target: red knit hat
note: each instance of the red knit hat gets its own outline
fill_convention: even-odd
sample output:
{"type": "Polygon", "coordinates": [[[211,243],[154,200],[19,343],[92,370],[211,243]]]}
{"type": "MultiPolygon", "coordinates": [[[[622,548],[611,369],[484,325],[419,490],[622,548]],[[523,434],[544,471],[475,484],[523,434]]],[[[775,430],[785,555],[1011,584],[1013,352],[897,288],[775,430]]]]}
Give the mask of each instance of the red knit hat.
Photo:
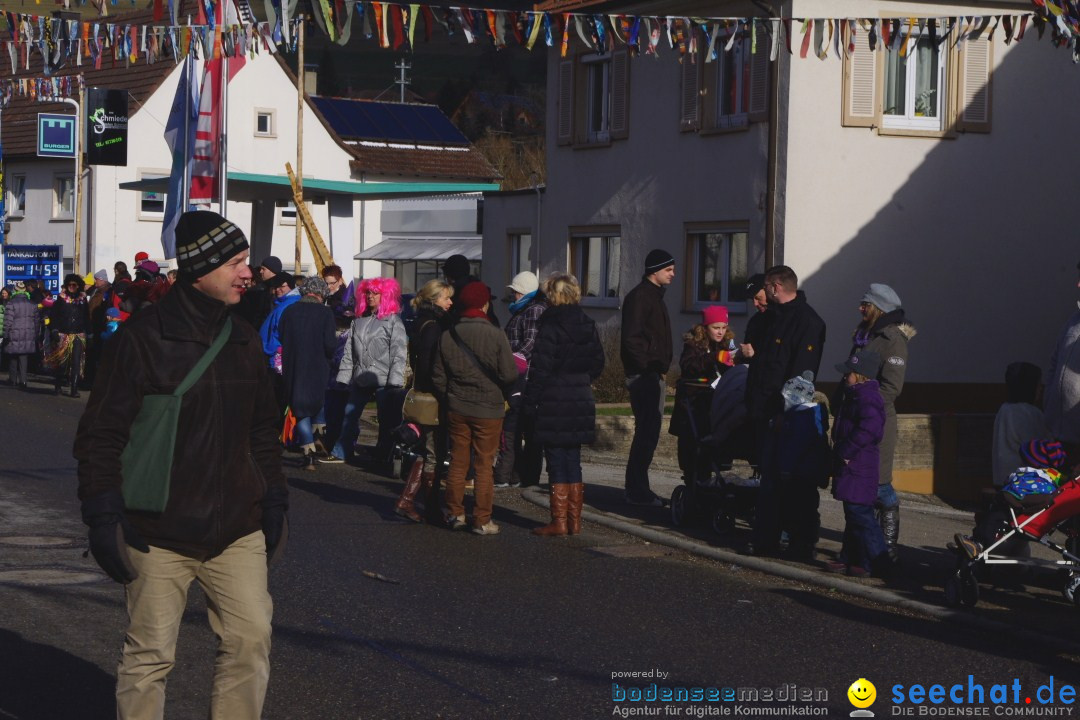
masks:
{"type": "Polygon", "coordinates": [[[729,323],[729,317],[728,310],[725,306],[717,305],[712,305],[704,308],[702,312],[702,324],[707,325],[711,325],[717,323],[729,323]]]}
{"type": "Polygon", "coordinates": [[[476,317],[481,318],[486,317],[483,307],[491,300],[491,292],[489,287],[485,284],[478,281],[474,281],[469,283],[462,289],[458,298],[458,303],[463,307],[462,317],[476,317]]]}

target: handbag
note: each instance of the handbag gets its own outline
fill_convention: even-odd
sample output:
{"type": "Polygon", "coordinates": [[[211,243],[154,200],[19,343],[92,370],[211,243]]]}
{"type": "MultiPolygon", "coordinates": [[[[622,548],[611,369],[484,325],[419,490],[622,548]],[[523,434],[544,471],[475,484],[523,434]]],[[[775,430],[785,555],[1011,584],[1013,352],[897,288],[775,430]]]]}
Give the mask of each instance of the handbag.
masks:
{"type": "Polygon", "coordinates": [[[413,387],[408,390],[405,398],[402,411],[404,419],[420,425],[433,426],[439,425],[439,406],[437,398],[431,393],[420,391],[413,387]]]}
{"type": "Polygon", "coordinates": [[[120,456],[123,479],[122,492],[127,509],[158,513],[163,512],[169,498],[176,434],[183,395],[196,383],[224,346],[231,332],[231,317],[227,317],[224,326],[211,346],[173,392],[167,395],[147,395],[142,398],[142,406],[131,427],[128,442],[120,456]]]}

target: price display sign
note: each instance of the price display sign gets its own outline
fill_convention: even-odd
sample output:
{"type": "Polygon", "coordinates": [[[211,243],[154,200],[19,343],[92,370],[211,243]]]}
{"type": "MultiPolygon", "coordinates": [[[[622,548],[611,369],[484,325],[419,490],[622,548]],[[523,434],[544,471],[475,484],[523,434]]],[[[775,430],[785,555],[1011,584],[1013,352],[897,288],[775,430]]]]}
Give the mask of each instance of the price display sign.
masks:
{"type": "Polygon", "coordinates": [[[40,280],[51,293],[55,294],[59,292],[62,275],[62,249],[60,245],[13,245],[9,244],[4,247],[4,282],[9,284],[30,279],[40,280]]]}

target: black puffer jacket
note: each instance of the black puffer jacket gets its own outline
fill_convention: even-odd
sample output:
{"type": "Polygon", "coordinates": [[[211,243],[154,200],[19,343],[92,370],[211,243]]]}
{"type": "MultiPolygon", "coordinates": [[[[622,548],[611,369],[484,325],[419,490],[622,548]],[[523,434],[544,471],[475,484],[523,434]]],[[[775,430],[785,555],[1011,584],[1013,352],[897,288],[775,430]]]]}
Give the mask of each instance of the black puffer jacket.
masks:
{"type": "MultiPolygon", "coordinates": [[[[128,512],[130,521],[149,544],[198,558],[213,557],[236,540],[261,528],[263,498],[268,489],[287,494],[278,436],[282,428],[264,354],[252,327],[234,320],[230,338],[208,369],[182,399],[168,504],[162,514],[128,512]]],[[[145,395],[172,393],[209,347],[227,319],[227,306],[184,283],[177,283],[161,302],[143,310],[128,321],[104,349],[100,370],[75,438],[74,454],[78,462],[79,496],[82,501],[119,491],[123,483],[120,458],[145,395]]]]}
{"type": "Polygon", "coordinates": [[[592,443],[595,438],[595,402],[590,383],[603,372],[605,358],[594,322],[586,315],[579,305],[561,305],[548,308],[541,317],[529,369],[523,402],[524,414],[535,416],[535,439],[539,444],[561,447],[569,447],[592,443]]]}

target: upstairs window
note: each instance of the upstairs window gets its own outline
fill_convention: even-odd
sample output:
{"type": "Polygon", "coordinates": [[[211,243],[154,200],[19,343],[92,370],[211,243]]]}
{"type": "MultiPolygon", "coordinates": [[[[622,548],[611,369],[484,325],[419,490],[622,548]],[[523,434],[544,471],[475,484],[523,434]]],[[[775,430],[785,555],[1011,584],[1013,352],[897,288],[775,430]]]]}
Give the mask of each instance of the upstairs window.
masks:
{"type": "Polygon", "coordinates": [[[680,129],[684,131],[724,131],[745,129],[751,122],[768,121],[768,89],[770,65],[767,46],[759,35],[757,53],[752,52],[752,39],[747,29],[734,27],[718,32],[713,57],[708,49],[709,42],[701,43],[703,47],[695,54],[687,54],[682,60],[680,67],[680,129]]]}
{"type": "MultiPolygon", "coordinates": [[[[905,50],[904,40],[885,50],[884,65],[882,118],[884,127],[907,129],[943,130],[946,62],[947,54],[925,32],[921,34],[915,28],[905,50]]],[[[904,34],[910,30],[905,26],[904,34]]]]}
{"type": "Polygon", "coordinates": [[[53,188],[53,205],[52,220],[72,220],[74,216],[74,200],[75,186],[74,175],[69,174],[54,175],[53,188]]]}
{"type": "Polygon", "coordinates": [[[6,212],[10,216],[21,217],[25,214],[26,200],[26,176],[22,174],[11,175],[8,180],[8,192],[6,212]]]}
{"type": "Polygon", "coordinates": [[[625,49],[607,53],[587,53],[579,55],[573,60],[564,60],[559,63],[557,98],[557,141],[559,145],[597,146],[628,137],[629,55],[625,49]]]}

